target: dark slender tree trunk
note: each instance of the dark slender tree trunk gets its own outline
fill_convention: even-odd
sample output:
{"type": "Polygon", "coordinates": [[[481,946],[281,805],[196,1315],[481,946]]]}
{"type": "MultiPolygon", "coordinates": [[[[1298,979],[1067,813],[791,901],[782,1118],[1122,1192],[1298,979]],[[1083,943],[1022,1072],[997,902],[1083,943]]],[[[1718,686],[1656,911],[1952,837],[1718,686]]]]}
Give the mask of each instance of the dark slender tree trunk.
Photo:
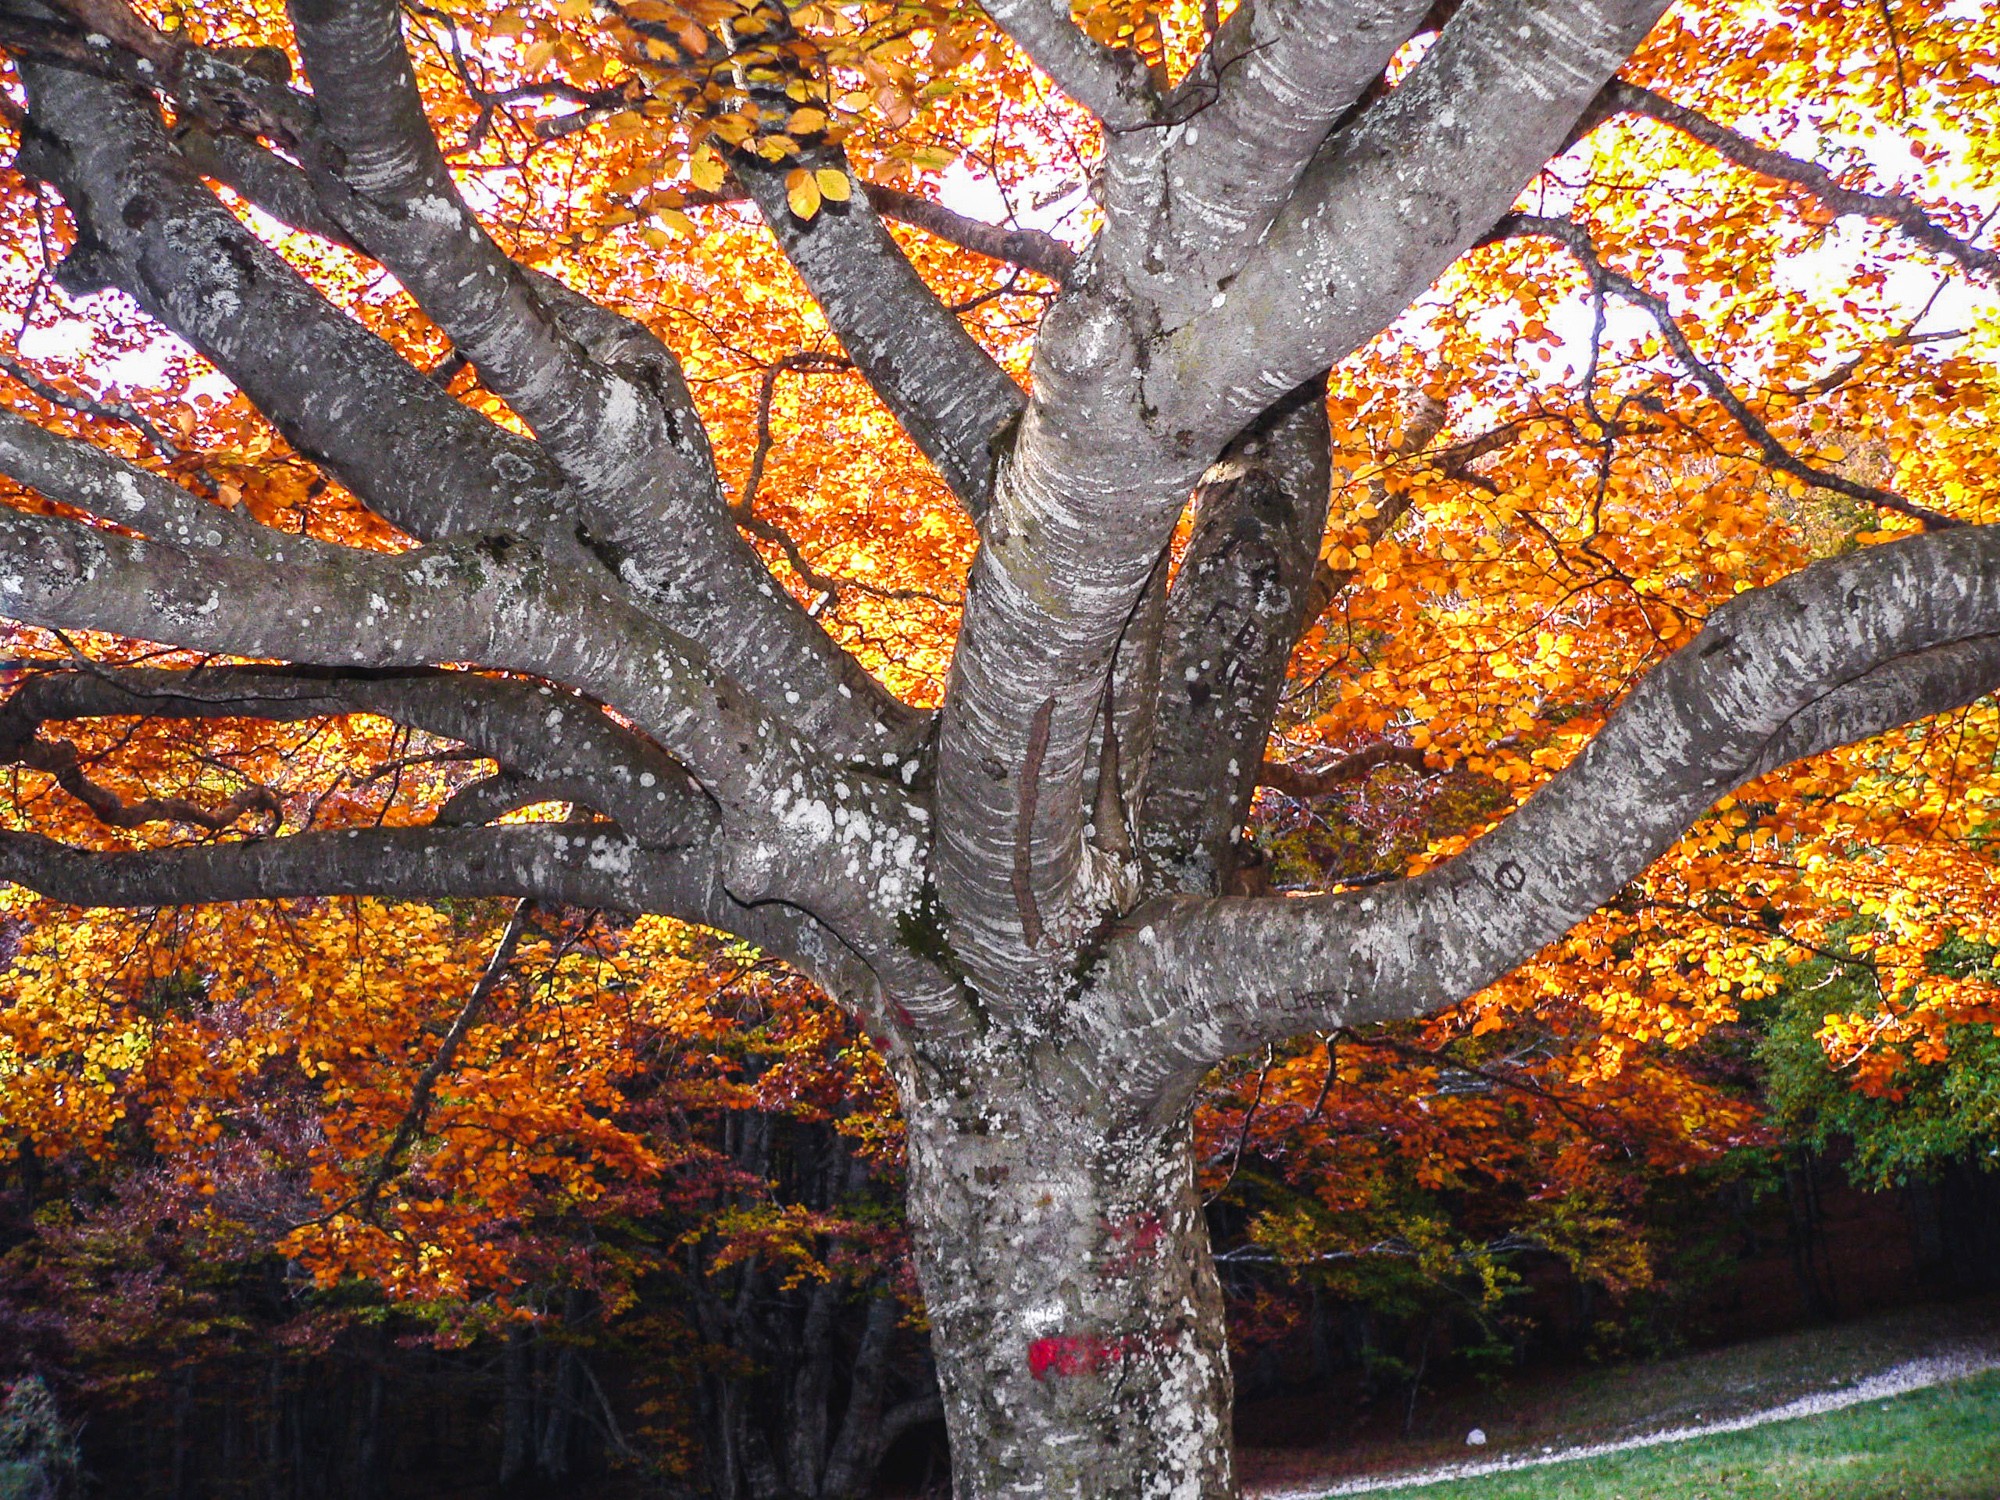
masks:
{"type": "Polygon", "coordinates": [[[1817,1159],[1811,1151],[1799,1150],[1785,1169],[1786,1200],[1789,1212],[1790,1244],[1795,1273],[1807,1314],[1816,1320],[1830,1320],[1837,1315],[1837,1303],[1830,1276],[1824,1266],[1818,1186],[1817,1159]]]}
{"type": "Polygon", "coordinates": [[[380,1364],[371,1358],[365,1378],[365,1392],[354,1464],[355,1500],[370,1500],[377,1493],[381,1427],[384,1392],[384,1378],[380,1364]]]}
{"type": "Polygon", "coordinates": [[[501,1417],[502,1427],[498,1480],[503,1487],[513,1484],[524,1474],[527,1465],[533,1410],[529,1363],[530,1357],[529,1340],[531,1336],[526,1330],[514,1329],[508,1334],[502,1354],[503,1388],[501,1417]]]}

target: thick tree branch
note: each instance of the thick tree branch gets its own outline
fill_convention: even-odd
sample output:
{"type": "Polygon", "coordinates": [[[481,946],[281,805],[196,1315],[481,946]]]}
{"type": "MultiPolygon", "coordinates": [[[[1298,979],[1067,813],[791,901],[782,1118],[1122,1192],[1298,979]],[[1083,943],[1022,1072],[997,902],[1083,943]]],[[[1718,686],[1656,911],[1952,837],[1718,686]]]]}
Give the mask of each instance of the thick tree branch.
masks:
{"type": "Polygon", "coordinates": [[[74,907],[145,907],[364,894],[389,900],[500,897],[668,916],[738,936],[801,970],[858,1011],[882,1045],[899,1050],[903,1029],[870,966],[826,926],[797,908],[773,902],[742,904],[730,894],[721,875],[721,840],[712,833],[684,848],[651,847],[604,826],[531,824],[486,828],[350,829],[114,855],[83,850],[31,833],[0,832],[0,877],[74,907]]]}
{"type": "Polygon", "coordinates": [[[637,328],[600,309],[597,328],[566,328],[548,292],[495,244],[460,196],[427,119],[401,35],[401,10],[390,0],[301,0],[291,8],[326,143],[306,165],[340,221],[392,272],[526,422],[595,511],[615,505],[689,514],[691,498],[714,488],[713,469],[698,422],[682,420],[692,413],[676,362],[637,328]]]}
{"type": "Polygon", "coordinates": [[[715,849],[649,850],[613,830],[555,824],[527,824],[488,829],[356,829],[113,855],[78,849],[35,834],[0,831],[0,882],[10,881],[61,903],[82,907],[148,907],[363,894],[389,900],[506,897],[552,904],[663,915],[736,934],[802,969],[860,1010],[878,1036],[893,1039],[896,1030],[883,1019],[879,982],[853,952],[807,915],[781,905],[744,906],[731,898],[718,877],[715,849]]]}
{"type": "Polygon", "coordinates": [[[1932,531],[1964,523],[1895,493],[1814,467],[1791,452],[1752,411],[1714,366],[1698,356],[1665,300],[1601,263],[1586,227],[1568,219],[1516,214],[1499,221],[1488,238],[1496,240],[1528,234],[1550,238],[1564,245],[1580,263],[1599,294],[1608,290],[1649,315],[1682,365],[1755,443],[1765,464],[1814,488],[1834,492],[1917,520],[1932,531]]]}
{"type": "Polygon", "coordinates": [[[922,719],[897,702],[779,588],[730,520],[704,429],[673,354],[650,331],[520,267],[492,241],[457,191],[425,116],[393,0],[297,0],[292,14],[327,136],[338,151],[338,172],[322,168],[317,184],[336,206],[336,216],[410,291],[497,393],[529,424],[567,477],[594,546],[674,629],[706,646],[721,667],[816,739],[873,757],[913,745],[922,719]]]}
{"type": "MultiPolygon", "coordinates": [[[[722,831],[712,803],[689,784],[685,772],[656,746],[588,704],[533,684],[460,672],[335,673],[302,668],[210,667],[187,671],[99,668],[35,674],[0,704],[0,752],[11,754],[48,722],[97,717],[314,719],[365,711],[473,745],[508,768],[508,782],[588,804],[613,817],[638,850],[639,880],[616,901],[600,886],[580,903],[659,912],[733,932],[798,966],[892,1035],[877,979],[853,950],[804,911],[770,902],[745,906],[730,895],[723,880],[722,831]]],[[[364,853],[356,858],[349,884],[318,891],[303,872],[315,866],[311,850],[346,846],[307,844],[274,867],[302,871],[294,885],[264,893],[253,870],[219,896],[198,884],[167,895],[170,865],[134,864],[157,894],[140,904],[291,894],[535,894],[526,884],[500,891],[367,884],[376,871],[364,853]]],[[[619,842],[607,843],[594,875],[615,877],[619,842]]],[[[77,904],[94,904],[79,895],[60,895],[77,904]]],[[[478,843],[455,843],[450,848],[478,850],[478,843]]],[[[421,829],[399,835],[417,841],[421,829]]]]}
{"type": "Polygon", "coordinates": [[[1176,405],[1199,391],[1190,413],[1195,437],[1221,444],[1279,394],[1347,355],[1384,327],[1512,205],[1667,5],[1658,0],[1467,0],[1408,79],[1328,141],[1242,271],[1205,309],[1176,329],[1155,362],[1188,380],[1186,392],[1158,398],[1176,405]]]}
{"type": "Polygon", "coordinates": [[[0,832],[0,877],[70,906],[144,907],[355,894],[395,900],[505,896],[616,910],[654,910],[703,921],[680,903],[689,861],[683,854],[646,852],[619,833],[550,824],[467,830],[401,829],[344,830],[135,853],[107,854],[73,848],[35,834],[0,832]]]}
{"type": "Polygon", "coordinates": [[[172,141],[181,154],[201,174],[230,188],[265,214],[290,228],[314,235],[330,243],[365,254],[349,230],[331,212],[313,185],[309,174],[258,143],[237,135],[211,131],[199,120],[178,123],[172,141]]]}
{"type": "Polygon", "coordinates": [[[274,562],[323,560],[339,551],[312,539],[259,525],[246,512],[215,504],[163,476],[149,472],[88,443],[55,434],[13,411],[0,407],[0,472],[46,497],[139,533],[188,548],[274,562]]]}
{"type": "Polygon", "coordinates": [[[75,296],[116,285],[220,368],[275,423],[294,447],[327,469],[376,512],[411,535],[430,539],[499,527],[561,541],[554,524],[569,508],[562,477],[537,446],[505,432],[427,381],[383,341],[337,311],[233,216],[171,147],[154,107],[119,86],[75,71],[30,64],[22,69],[29,93],[30,123],[18,164],[25,173],[54,184],[77,219],[80,239],[63,268],[63,282],[75,296]]]}
{"type": "Polygon", "coordinates": [[[596,785],[585,775],[542,782],[505,769],[460,788],[440,805],[432,821],[436,827],[473,827],[491,823],[508,813],[539,804],[562,803],[595,811],[596,785]]]}
{"type": "MultiPolygon", "coordinates": [[[[992,260],[1033,272],[1058,285],[1066,283],[1076,267],[1077,253],[1054,235],[1038,230],[997,225],[959,213],[928,197],[884,184],[864,182],[855,181],[877,215],[909,225],[940,240],[992,260]]],[[[735,182],[716,189],[687,191],[673,200],[678,207],[692,208],[752,202],[748,189],[735,182]]]]}
{"type": "MultiPolygon", "coordinates": [[[[982,520],[991,497],[997,445],[1025,403],[1019,388],[925,284],[867,202],[855,195],[843,203],[825,203],[810,220],[799,220],[788,207],[785,180],[794,163],[771,164],[749,153],[739,153],[734,168],[852,361],[976,521],[982,520]]],[[[845,154],[836,148],[816,147],[803,153],[805,166],[847,173],[845,154]]]]}
{"type": "Polygon", "coordinates": [[[1108,48],[1088,36],[1072,18],[1067,0],[981,0],[987,14],[1067,96],[1097,116],[1110,131],[1140,129],[1153,121],[1162,104],[1144,61],[1133,51],[1108,48]]]}
{"type": "Polygon", "coordinates": [[[1425,16],[1431,0],[1271,0],[1237,6],[1167,106],[1172,128],[1114,137],[1107,160],[1107,217],[1119,228],[1106,241],[1128,283],[1145,288],[1172,322],[1207,304],[1218,278],[1236,270],[1257,243],[1334,125],[1378,79],[1391,57],[1425,16]],[[1150,221],[1143,234],[1118,221],[1129,211],[1150,221]]]}
{"type": "Polygon", "coordinates": [[[1228,451],[1196,496],[1193,529],[1168,601],[1155,736],[1138,828],[1150,875],[1148,889],[1213,893],[1227,887],[1292,649],[1300,633],[1327,512],[1331,465],[1323,376],[1296,391],[1228,451]]]}
{"type": "Polygon", "coordinates": [[[1700,636],[1648,675],[1573,763],[1464,854],[1418,878],[1368,891],[1303,899],[1183,901],[1141,911],[1111,950],[1111,981],[1128,1000],[1103,1040],[1111,1055],[1132,1060],[1136,1096],[1176,1101],[1213,1061],[1298,1032],[1421,1014],[1475,993],[1607,901],[1723,795],[1783,763],[1963,705],[2000,686],[2000,527],[1962,527],[1819,562],[1771,586],[1741,594],[1714,613],[1700,636]]]}
{"type": "Polygon", "coordinates": [[[394,556],[359,552],[319,568],[197,557],[162,544],[137,542],[64,521],[0,510],[0,614],[28,623],[83,627],[225,653],[357,667],[393,667],[438,660],[470,661],[566,682],[617,706],[684,764],[722,810],[724,875],[739,900],[781,899],[811,911],[865,957],[906,999],[913,1026],[950,1031],[969,1023],[957,984],[909,949],[897,923],[920,897],[929,815],[909,802],[895,777],[858,775],[820,756],[707,663],[700,649],[627,603],[506,537],[394,556]]]}

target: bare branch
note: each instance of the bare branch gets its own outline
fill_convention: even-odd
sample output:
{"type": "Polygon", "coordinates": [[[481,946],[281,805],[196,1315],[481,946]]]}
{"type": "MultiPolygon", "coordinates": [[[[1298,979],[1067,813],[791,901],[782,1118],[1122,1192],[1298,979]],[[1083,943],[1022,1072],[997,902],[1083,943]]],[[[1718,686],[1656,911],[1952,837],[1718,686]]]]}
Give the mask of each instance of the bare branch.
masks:
{"type": "Polygon", "coordinates": [[[1328,795],[1363,779],[1377,768],[1389,765],[1401,766],[1421,773],[1429,768],[1424,751],[1390,741],[1381,741],[1345,755],[1328,765],[1316,770],[1288,762],[1265,760],[1259,769],[1258,784],[1294,798],[1308,800],[1328,795]]]}
{"type": "MultiPolygon", "coordinates": [[[[1039,230],[1006,227],[966,216],[918,193],[855,179],[877,215],[905,223],[947,243],[985,257],[1030,271],[1061,286],[1075,269],[1076,253],[1055,236],[1039,230]]],[[[738,183],[711,190],[692,190],[679,195],[672,201],[681,208],[695,208],[752,201],[748,190],[738,183]]]]}
{"type": "Polygon", "coordinates": [[[1495,226],[1488,239],[1533,235],[1554,239],[1565,246],[1581,263],[1595,288],[1607,290],[1649,314],[1680,362],[1755,443],[1766,465],[1816,488],[1836,493],[1918,520],[1929,531],[1962,525],[1957,519],[1911,501],[1901,495],[1814,467],[1791,452],[1754,414],[1713,365],[1699,357],[1663,299],[1601,263],[1586,227],[1571,220],[1529,215],[1510,215],[1495,226]]]}
{"type": "Polygon", "coordinates": [[[791,371],[820,372],[854,368],[850,361],[815,351],[799,351],[766,365],[760,375],[756,414],[755,442],[751,461],[739,496],[730,508],[739,526],[749,525],[772,442],[771,413],[778,376],[791,371]]]}
{"type": "Polygon", "coordinates": [[[435,1055],[416,1078],[405,1113],[379,1160],[348,1204],[369,1217],[382,1189],[401,1169],[403,1158],[428,1119],[431,1096],[439,1078],[450,1068],[461,1044],[507,972],[532,915],[533,903],[525,898],[517,902],[482,973],[438,1045],[435,1055]]]}
{"type": "Polygon", "coordinates": [[[15,764],[50,775],[63,790],[89,808],[95,817],[108,826],[130,829],[158,822],[175,822],[214,831],[227,830],[252,810],[264,815],[273,831],[283,818],[283,806],[275,792],[255,782],[235,794],[219,807],[209,808],[181,797],[150,797],[128,804],[117,794],[85,777],[76,747],[67,741],[34,739],[16,748],[8,758],[15,764]]]}
{"type": "Polygon", "coordinates": [[[533,824],[474,830],[398,829],[343,830],[134,853],[108,854],[79,850],[30,833],[0,832],[0,877],[70,906],[147,907],[353,894],[395,899],[507,896],[614,910],[655,910],[696,920],[708,920],[679,906],[690,858],[677,853],[649,853],[614,831],[533,824]],[[626,864],[632,873],[622,880],[606,866],[626,864]]]}
{"type": "Polygon", "coordinates": [[[255,142],[233,134],[211,131],[197,119],[179,123],[172,138],[181,155],[205,176],[223,184],[278,222],[351,250],[365,253],[345,226],[336,219],[304,170],[255,142]]]}
{"type": "Polygon", "coordinates": [[[863,182],[862,191],[878,214],[902,222],[962,249],[1033,272],[1061,286],[1075,269],[1076,254],[1066,244],[1044,231],[1003,227],[965,216],[919,194],[884,185],[863,182]]]}
{"type": "Polygon", "coordinates": [[[676,850],[649,849],[612,829],[557,824],[527,824],[475,829],[354,829],[133,853],[107,854],[81,850],[32,833],[0,831],[0,882],[11,881],[64,904],[82,907],[147,907],[364,894],[390,900],[507,897],[558,905],[658,914],[732,933],[792,964],[858,1010],[881,1045],[900,1048],[903,1026],[883,997],[881,982],[862,959],[826,926],[802,911],[776,903],[740,904],[725,889],[715,844],[676,850]]]}
{"type": "Polygon", "coordinates": [[[1631,113],[1658,121],[1709,147],[1725,159],[1766,178],[1803,188],[1835,215],[1864,217],[1889,222],[1911,240],[1975,273],[2000,279],[2000,251],[1978,246],[1944,228],[1913,196],[1899,192],[1872,192],[1848,187],[1824,167],[1760,144],[1696,110],[1640,86],[1615,79],[1605,89],[1599,105],[1604,114],[1631,113]]]}

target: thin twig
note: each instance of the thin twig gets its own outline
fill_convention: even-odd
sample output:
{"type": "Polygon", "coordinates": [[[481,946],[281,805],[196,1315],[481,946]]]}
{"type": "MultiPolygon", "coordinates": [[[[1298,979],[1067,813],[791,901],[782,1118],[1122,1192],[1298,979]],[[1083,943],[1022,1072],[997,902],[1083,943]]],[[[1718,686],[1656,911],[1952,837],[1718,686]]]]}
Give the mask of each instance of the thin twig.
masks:
{"type": "Polygon", "coordinates": [[[43,399],[70,411],[120,423],[136,430],[162,457],[171,462],[181,458],[181,450],[169,440],[136,408],[123,401],[106,401],[63,392],[12,360],[0,356],[0,371],[43,399]]]}
{"type": "Polygon", "coordinates": [[[388,1147],[349,1206],[358,1208],[365,1217],[373,1218],[373,1208],[383,1188],[400,1169],[401,1160],[426,1122],[435,1085],[450,1065],[462,1041],[505,974],[531,917],[534,903],[524,897],[517,904],[486,967],[444,1037],[435,1056],[418,1077],[406,1113],[388,1147]]]}
{"type": "Polygon", "coordinates": [[[1266,1090],[1275,1059],[1275,1045],[1267,1045],[1253,1097],[1242,1119],[1233,1148],[1229,1170],[1221,1184],[1204,1201],[1205,1207],[1214,1203],[1229,1188],[1238,1172],[1252,1127],[1266,1090]]]}

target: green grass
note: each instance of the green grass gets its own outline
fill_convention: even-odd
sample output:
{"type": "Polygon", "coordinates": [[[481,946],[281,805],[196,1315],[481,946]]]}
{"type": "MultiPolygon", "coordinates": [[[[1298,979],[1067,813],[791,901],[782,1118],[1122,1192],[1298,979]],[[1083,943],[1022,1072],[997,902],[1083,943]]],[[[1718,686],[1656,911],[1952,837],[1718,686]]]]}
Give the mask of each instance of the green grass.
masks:
{"type": "Polygon", "coordinates": [[[1811,1418],[1649,1449],[1392,1492],[1398,1500],[2000,1500],[2000,1371],[1811,1418]]]}

